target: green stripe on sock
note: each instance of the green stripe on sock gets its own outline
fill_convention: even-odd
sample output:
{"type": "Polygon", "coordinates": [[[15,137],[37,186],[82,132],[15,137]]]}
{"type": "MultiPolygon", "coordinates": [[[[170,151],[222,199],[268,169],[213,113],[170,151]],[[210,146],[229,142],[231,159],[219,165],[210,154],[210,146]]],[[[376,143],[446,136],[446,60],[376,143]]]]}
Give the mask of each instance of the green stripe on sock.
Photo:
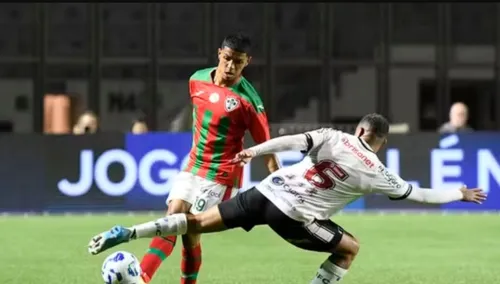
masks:
{"type": "Polygon", "coordinates": [[[157,256],[163,261],[167,258],[167,255],[160,250],[158,249],[153,248],[149,248],[147,252],[149,254],[153,254],[157,256]]]}
{"type": "Polygon", "coordinates": [[[188,274],[186,274],[182,273],[181,277],[184,279],[194,280],[197,279],[198,273],[188,274]]]}

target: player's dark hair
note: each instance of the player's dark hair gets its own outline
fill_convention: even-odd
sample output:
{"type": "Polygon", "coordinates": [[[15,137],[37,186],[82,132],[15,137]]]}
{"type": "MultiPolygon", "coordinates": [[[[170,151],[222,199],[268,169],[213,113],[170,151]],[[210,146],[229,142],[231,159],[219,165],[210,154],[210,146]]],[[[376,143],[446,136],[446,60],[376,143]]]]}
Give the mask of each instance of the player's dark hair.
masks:
{"type": "Polygon", "coordinates": [[[222,40],[221,48],[223,48],[227,47],[234,50],[235,51],[243,53],[250,54],[251,50],[251,38],[243,33],[239,32],[237,33],[231,34],[225,37],[223,41],[222,40]]]}
{"type": "Polygon", "coordinates": [[[364,116],[361,120],[359,124],[361,125],[365,125],[369,128],[370,132],[374,134],[377,137],[382,138],[386,137],[389,133],[389,123],[387,119],[383,116],[379,114],[375,113],[371,113],[373,114],[368,114],[364,116]]]}

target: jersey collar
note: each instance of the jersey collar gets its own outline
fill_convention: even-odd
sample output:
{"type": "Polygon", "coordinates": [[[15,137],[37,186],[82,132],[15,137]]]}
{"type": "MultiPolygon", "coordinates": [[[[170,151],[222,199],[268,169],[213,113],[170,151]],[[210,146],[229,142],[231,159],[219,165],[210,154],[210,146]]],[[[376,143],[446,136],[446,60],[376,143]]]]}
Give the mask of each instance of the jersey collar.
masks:
{"type": "Polygon", "coordinates": [[[363,147],[367,150],[373,153],[374,153],[374,152],[370,146],[362,139],[359,136],[358,139],[363,147]]]}

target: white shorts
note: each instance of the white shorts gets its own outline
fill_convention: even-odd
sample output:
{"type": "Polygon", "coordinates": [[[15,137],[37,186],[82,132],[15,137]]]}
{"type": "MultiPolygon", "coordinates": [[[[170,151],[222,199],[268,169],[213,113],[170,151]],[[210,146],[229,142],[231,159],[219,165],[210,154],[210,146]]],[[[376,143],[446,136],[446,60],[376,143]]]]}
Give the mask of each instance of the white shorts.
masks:
{"type": "Polygon", "coordinates": [[[188,202],[192,205],[190,210],[191,214],[195,214],[206,211],[207,209],[217,205],[223,201],[227,200],[237,195],[238,189],[225,185],[220,184],[192,174],[192,173],[182,171],[176,177],[166,202],[167,206],[171,200],[182,200],[188,202]]]}

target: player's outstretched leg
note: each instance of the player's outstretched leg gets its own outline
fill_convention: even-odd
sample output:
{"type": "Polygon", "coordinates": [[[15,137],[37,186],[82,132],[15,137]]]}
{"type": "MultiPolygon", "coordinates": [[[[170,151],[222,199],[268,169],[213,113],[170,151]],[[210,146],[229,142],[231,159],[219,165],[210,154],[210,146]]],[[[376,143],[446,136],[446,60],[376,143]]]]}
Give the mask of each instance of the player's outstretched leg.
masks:
{"type": "MultiPolygon", "coordinates": [[[[158,269],[163,261],[170,256],[176,244],[177,236],[172,236],[164,237],[158,236],[160,237],[154,237],[150,244],[147,252],[141,261],[141,268],[143,273],[142,277],[145,283],[147,283],[151,280],[155,273],[158,269]]],[[[168,208],[167,215],[171,215],[171,214],[188,212],[190,204],[182,200],[178,199],[174,199],[169,202],[168,208]]]]}
{"type": "Polygon", "coordinates": [[[223,231],[226,229],[219,211],[219,207],[212,207],[203,213],[195,215],[181,213],[169,215],[167,217],[141,224],[128,228],[121,226],[115,226],[110,231],[104,232],[93,237],[89,243],[89,252],[92,254],[98,254],[119,244],[140,238],[150,238],[158,236],[164,236],[183,235],[187,233],[192,234],[198,234],[223,231]]]}
{"type": "Polygon", "coordinates": [[[334,250],[332,255],[321,265],[314,278],[311,282],[311,284],[315,284],[334,283],[340,282],[347,272],[357,254],[359,250],[359,244],[353,236],[346,232],[344,232],[341,240],[337,247],[334,250]]]}

